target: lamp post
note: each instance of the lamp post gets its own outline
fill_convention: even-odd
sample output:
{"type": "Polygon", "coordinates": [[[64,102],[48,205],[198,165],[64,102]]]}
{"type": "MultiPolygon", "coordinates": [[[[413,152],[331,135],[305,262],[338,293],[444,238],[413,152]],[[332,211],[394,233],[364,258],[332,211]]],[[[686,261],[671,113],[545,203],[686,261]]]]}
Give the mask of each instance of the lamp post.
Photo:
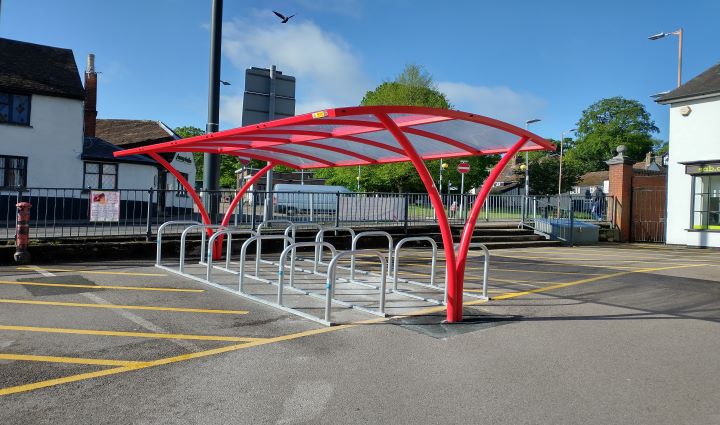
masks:
{"type": "Polygon", "coordinates": [[[443,170],[448,168],[448,164],[446,163],[441,159],[440,161],[439,172],[439,193],[442,197],[442,182],[443,170]]]}
{"type": "MultiPolygon", "coordinates": [[[[523,211],[522,213],[523,221],[526,216],[527,209],[528,205],[529,193],[529,155],[527,151],[525,153],[525,171],[524,169],[525,177],[525,195],[523,205],[523,211]]],[[[536,123],[541,121],[541,119],[530,119],[525,122],[525,129],[528,130],[530,124],[536,123]]]]}
{"type": "Polygon", "coordinates": [[[659,33],[648,37],[649,40],[657,40],[672,35],[678,36],[678,58],[677,81],[678,88],[681,84],[682,54],[683,33],[683,29],[680,28],[677,30],[669,33],[665,32],[659,33]]]}
{"type": "Polygon", "coordinates": [[[358,174],[356,178],[357,180],[357,191],[359,194],[361,187],[360,189],[361,173],[361,166],[358,166],[358,174]]]}
{"type": "Polygon", "coordinates": [[[562,190],[562,171],[564,148],[564,139],[566,133],[571,133],[577,131],[574,128],[569,130],[561,132],[560,146],[559,169],[558,188],[557,211],[557,215],[560,219],[560,201],[562,190]]]}

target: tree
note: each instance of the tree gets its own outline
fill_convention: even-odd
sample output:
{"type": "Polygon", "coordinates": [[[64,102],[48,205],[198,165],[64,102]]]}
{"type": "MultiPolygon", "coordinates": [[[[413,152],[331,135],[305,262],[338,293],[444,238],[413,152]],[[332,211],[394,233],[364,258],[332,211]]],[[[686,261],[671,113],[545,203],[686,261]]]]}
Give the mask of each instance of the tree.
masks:
{"type": "Polygon", "coordinates": [[[581,117],[577,123],[577,140],[568,147],[567,156],[568,161],[584,172],[608,169],[605,161],[614,156],[617,146],[626,145],[626,153],[631,159],[642,160],[647,152],[652,150],[654,142],[651,134],[659,132],[650,115],[640,102],[618,96],[600,100],[584,110],[581,117]]]}
{"type": "MultiPolygon", "coordinates": [[[[559,154],[553,152],[543,151],[528,152],[528,159],[529,166],[528,171],[530,183],[530,194],[535,195],[552,195],[558,193],[559,161],[559,154]]],[[[567,191],[579,181],[582,171],[574,163],[564,160],[563,164],[562,191],[567,191]]],[[[521,181],[524,181],[524,171],[517,170],[522,174],[521,181]]],[[[557,142],[549,139],[551,141],[557,144],[557,142]]]]}
{"type": "MultiPolygon", "coordinates": [[[[236,187],[236,181],[235,172],[241,165],[236,157],[229,155],[221,155],[220,168],[220,187],[236,187]]],[[[183,138],[193,137],[205,134],[203,130],[193,126],[182,126],[174,129],[174,132],[183,138]]],[[[203,177],[204,157],[203,153],[194,152],[193,156],[196,167],[196,180],[201,182],[203,177]]]]}
{"type": "MultiPolygon", "coordinates": [[[[439,91],[433,81],[432,76],[419,65],[409,64],[393,81],[381,83],[376,89],[367,92],[361,102],[362,106],[383,105],[395,105],[420,106],[450,109],[452,106],[443,93],[439,91]]],[[[425,188],[414,166],[409,162],[365,166],[361,168],[360,188],[364,191],[409,192],[425,192],[425,188]]],[[[357,189],[357,169],[353,167],[344,167],[318,170],[315,175],[328,179],[328,183],[346,186],[353,191],[357,189]]],[[[465,175],[466,189],[479,185],[488,174],[487,167],[497,162],[497,156],[482,156],[478,157],[466,158],[471,163],[471,172],[465,175]]],[[[445,188],[448,181],[459,187],[460,177],[455,168],[460,159],[447,159],[449,166],[443,174],[443,184],[445,188]]],[[[440,160],[426,161],[426,165],[437,182],[440,160]]]]}

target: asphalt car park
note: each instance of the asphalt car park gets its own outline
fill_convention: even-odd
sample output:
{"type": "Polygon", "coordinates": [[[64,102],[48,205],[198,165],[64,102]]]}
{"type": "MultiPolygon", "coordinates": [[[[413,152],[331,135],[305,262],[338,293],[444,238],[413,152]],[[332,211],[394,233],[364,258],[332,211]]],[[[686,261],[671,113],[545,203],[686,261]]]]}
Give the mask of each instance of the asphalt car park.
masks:
{"type": "MultiPolygon", "coordinates": [[[[443,306],[422,306],[387,319],[372,317],[327,327],[163,271],[146,262],[117,262],[0,268],[0,395],[2,423],[653,423],[718,423],[720,418],[716,397],[720,391],[719,330],[720,286],[718,252],[643,245],[605,245],[590,247],[501,250],[492,252],[488,301],[467,297],[464,323],[444,324],[443,306]]],[[[427,279],[429,252],[414,250],[400,264],[401,277],[427,279]]],[[[467,290],[480,291],[482,281],[482,258],[475,252],[468,264],[467,290]]]]}

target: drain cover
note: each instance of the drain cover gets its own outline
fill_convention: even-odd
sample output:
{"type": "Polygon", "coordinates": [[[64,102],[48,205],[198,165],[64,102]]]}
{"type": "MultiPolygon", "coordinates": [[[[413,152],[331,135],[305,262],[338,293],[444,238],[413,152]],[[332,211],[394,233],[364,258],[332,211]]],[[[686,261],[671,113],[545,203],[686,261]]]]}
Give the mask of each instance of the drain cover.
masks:
{"type": "Polygon", "coordinates": [[[391,323],[410,330],[438,339],[447,338],[457,335],[486,329],[511,323],[522,319],[522,316],[499,315],[489,314],[473,308],[463,308],[463,321],[458,323],[444,323],[446,317],[444,312],[434,314],[417,316],[409,316],[393,319],[391,323]]]}
{"type": "MultiPolygon", "coordinates": [[[[82,287],[60,286],[47,286],[26,285],[23,287],[35,297],[47,296],[73,294],[100,291],[100,289],[82,287]]],[[[44,283],[51,284],[84,285],[93,286],[97,286],[95,283],[79,275],[65,275],[59,276],[17,279],[20,282],[44,283]]]]}

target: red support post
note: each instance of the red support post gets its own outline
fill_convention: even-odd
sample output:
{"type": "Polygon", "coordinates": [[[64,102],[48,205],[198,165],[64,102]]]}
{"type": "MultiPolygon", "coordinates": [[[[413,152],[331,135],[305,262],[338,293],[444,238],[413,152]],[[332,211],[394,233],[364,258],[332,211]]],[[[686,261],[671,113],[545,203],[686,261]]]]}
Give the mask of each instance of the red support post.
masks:
{"type": "Polygon", "coordinates": [[[237,206],[242,197],[253,184],[263,176],[277,164],[271,162],[264,167],[260,170],[245,183],[237,193],[234,198],[230,204],[226,213],[221,223],[222,226],[227,226],[230,220],[232,213],[237,206]]]}
{"type": "Polygon", "coordinates": [[[507,164],[515,155],[528,141],[528,137],[523,137],[505,153],[499,162],[492,170],[484,182],[473,206],[462,233],[457,255],[456,267],[458,291],[462,294],[464,282],[464,277],[467,255],[477,219],[481,209],[495,182],[507,164]]]}
{"type": "Polygon", "coordinates": [[[454,242],[451,230],[440,195],[422,159],[406,136],[394,121],[386,113],[377,113],[376,116],[404,149],[405,153],[415,167],[421,179],[427,190],[436,214],[442,237],[446,260],[446,283],[448,287],[447,314],[446,318],[449,323],[462,321],[462,291],[457,293],[455,259],[454,242]]]}
{"type": "MultiPolygon", "coordinates": [[[[239,202],[250,187],[277,164],[274,163],[269,163],[260,170],[245,183],[237,193],[229,206],[221,223],[221,226],[228,226],[232,213],[237,206],[239,202]]],[[[223,240],[223,235],[220,235],[215,241],[213,252],[213,259],[215,260],[220,259],[223,240]]]]}
{"type": "MultiPolygon", "coordinates": [[[[190,185],[186,179],[168,162],[157,153],[151,151],[148,155],[163,166],[172,174],[191,196],[198,208],[204,223],[208,225],[212,224],[212,223],[197,193],[192,185],[190,185]]],[[[208,230],[209,235],[213,233],[208,230]]]]}

